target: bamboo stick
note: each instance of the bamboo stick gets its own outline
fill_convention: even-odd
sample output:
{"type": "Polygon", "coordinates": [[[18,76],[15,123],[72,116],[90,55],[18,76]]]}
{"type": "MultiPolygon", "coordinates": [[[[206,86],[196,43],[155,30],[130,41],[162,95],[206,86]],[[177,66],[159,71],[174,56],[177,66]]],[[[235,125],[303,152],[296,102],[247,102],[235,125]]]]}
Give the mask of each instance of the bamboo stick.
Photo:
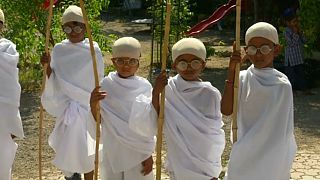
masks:
{"type": "MultiPolygon", "coordinates": [[[[156,153],[157,151],[156,162],[156,180],[160,180],[161,178],[161,168],[162,162],[161,157],[163,133],[164,116],[165,102],[165,89],[161,92],[160,97],[161,95],[160,104],[160,110],[158,120],[158,125],[157,140],[156,153]]],[[[166,12],[165,29],[162,56],[162,61],[161,59],[162,65],[162,71],[166,71],[166,64],[167,60],[169,43],[170,27],[171,8],[171,4],[169,0],[167,2],[166,12]]]]}
{"type": "MultiPolygon", "coordinates": [[[[93,41],[92,34],[86,11],[84,5],[84,1],[82,0],[80,0],[80,5],[82,12],[87,32],[90,45],[90,50],[92,58],[93,67],[95,82],[95,86],[98,87],[99,85],[99,80],[97,68],[97,63],[96,56],[93,44],[93,41]]],[[[99,151],[100,131],[100,124],[101,120],[100,113],[100,108],[99,103],[95,110],[96,124],[96,143],[95,158],[95,162],[94,179],[97,180],[98,180],[99,159],[99,151]]]]}
{"type": "MultiPolygon", "coordinates": [[[[43,125],[44,113],[44,109],[42,103],[40,103],[40,107],[39,124],[39,147],[38,160],[39,166],[38,164],[39,172],[39,179],[42,180],[42,150],[43,132],[43,125]]],[[[48,56],[49,52],[49,46],[51,34],[50,32],[52,20],[53,12],[53,4],[54,4],[53,0],[50,0],[49,13],[47,21],[46,31],[45,48],[45,52],[48,56]]],[[[41,95],[42,95],[45,88],[47,72],[48,64],[45,64],[44,66],[43,73],[41,89],[41,95]]]]}
{"type": "MultiPolygon", "coordinates": [[[[232,134],[233,142],[234,144],[237,140],[237,129],[238,131],[237,120],[238,102],[238,97],[239,81],[240,65],[239,62],[236,66],[235,72],[234,85],[233,107],[232,122],[232,134]]],[[[240,28],[241,14],[241,0],[237,0],[236,7],[236,50],[240,52],[241,49],[240,44],[240,32],[241,26],[240,28]]]]}

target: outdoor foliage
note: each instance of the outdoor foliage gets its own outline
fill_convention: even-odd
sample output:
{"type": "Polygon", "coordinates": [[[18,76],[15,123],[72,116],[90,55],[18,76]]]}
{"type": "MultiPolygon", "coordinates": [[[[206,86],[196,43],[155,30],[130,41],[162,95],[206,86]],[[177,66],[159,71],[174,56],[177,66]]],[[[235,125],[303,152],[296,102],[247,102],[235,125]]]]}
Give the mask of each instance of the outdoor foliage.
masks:
{"type": "MultiPolygon", "coordinates": [[[[12,0],[8,3],[9,0],[0,0],[0,6],[4,11],[6,18],[6,30],[3,35],[12,41],[17,45],[17,49],[20,54],[20,60],[19,64],[20,74],[20,82],[25,90],[32,89],[39,87],[40,81],[42,77],[42,68],[39,62],[40,56],[44,51],[45,35],[48,11],[43,8],[43,4],[44,0],[32,0],[28,1],[16,0],[12,0]]],[[[110,0],[91,0],[86,2],[86,10],[89,17],[90,23],[92,30],[94,41],[98,42],[100,48],[104,51],[109,51],[111,42],[116,37],[112,36],[106,37],[102,31],[102,25],[99,19],[101,9],[107,7],[110,0]]],[[[61,18],[64,11],[68,6],[73,4],[79,6],[79,0],[60,0],[54,9],[54,16],[52,22],[52,29],[51,27],[52,36],[50,40],[51,47],[56,43],[66,38],[62,30],[61,18]]]]}
{"type": "MultiPolygon", "coordinates": [[[[300,0],[300,7],[297,12],[302,31],[303,31],[305,36],[306,36],[307,41],[304,47],[305,54],[308,56],[314,51],[319,51],[320,47],[320,21],[319,23],[320,16],[320,12],[318,8],[320,4],[320,0],[300,0]]],[[[283,26],[279,27],[279,35],[280,43],[283,47],[287,46],[286,45],[285,39],[283,33],[285,29],[285,24],[283,19],[283,26]]],[[[284,58],[284,47],[281,55],[280,55],[279,59],[283,59],[284,58]]]]}
{"type": "MultiPolygon", "coordinates": [[[[185,36],[185,32],[190,28],[190,22],[193,15],[189,8],[189,0],[171,0],[171,14],[170,31],[170,35],[169,52],[171,47],[174,43],[180,39],[185,36]]],[[[162,45],[165,27],[166,7],[166,1],[162,1],[146,0],[146,4],[149,4],[148,12],[154,21],[153,26],[152,25],[154,35],[153,36],[156,44],[155,45],[157,53],[154,57],[153,62],[157,67],[155,68],[160,68],[160,59],[162,59],[162,45]]],[[[169,59],[167,64],[169,67],[171,62],[169,59]]],[[[170,55],[169,53],[169,57],[171,57],[170,55]]]]}
{"type": "Polygon", "coordinates": [[[320,28],[320,20],[319,22],[320,17],[320,13],[319,8],[320,4],[320,0],[300,0],[300,9],[298,13],[300,22],[303,30],[308,40],[308,47],[312,50],[319,50],[320,48],[320,34],[319,36],[320,28]]]}
{"type": "MultiPolygon", "coordinates": [[[[190,10],[189,7],[189,0],[172,0],[171,3],[172,4],[171,15],[170,40],[175,41],[183,36],[185,31],[190,28],[190,21],[193,14],[190,10]]],[[[166,14],[166,2],[154,1],[152,2],[154,3],[150,3],[150,7],[148,8],[149,12],[155,21],[155,35],[157,41],[160,42],[163,37],[164,33],[165,20],[166,14]]],[[[148,1],[152,1],[153,0],[146,0],[148,1]]]]}

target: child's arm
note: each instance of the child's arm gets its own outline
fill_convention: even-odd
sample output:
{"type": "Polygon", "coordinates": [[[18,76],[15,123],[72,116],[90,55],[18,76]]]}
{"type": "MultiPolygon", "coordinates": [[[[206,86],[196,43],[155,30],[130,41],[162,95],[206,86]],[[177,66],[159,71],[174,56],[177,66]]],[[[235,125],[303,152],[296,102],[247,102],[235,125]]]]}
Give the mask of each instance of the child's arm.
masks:
{"type": "Polygon", "coordinates": [[[51,58],[50,54],[48,54],[44,53],[41,57],[41,58],[40,62],[43,67],[47,64],[47,71],[46,73],[48,77],[49,78],[52,72],[51,65],[50,67],[51,58]]]}
{"type": "Polygon", "coordinates": [[[300,40],[304,45],[306,42],[306,37],[304,35],[303,31],[301,30],[299,25],[297,25],[297,31],[300,38],[300,40]]]}
{"type": "Polygon", "coordinates": [[[104,99],[107,95],[108,94],[104,91],[100,91],[101,86],[96,87],[93,91],[92,91],[90,99],[90,104],[91,112],[95,120],[97,119],[97,115],[95,111],[97,107],[100,100],[104,99]]]}
{"type": "Polygon", "coordinates": [[[300,34],[301,32],[297,30],[291,30],[293,31],[287,30],[284,32],[284,36],[286,41],[286,45],[289,46],[296,46],[304,42],[304,38],[300,34]],[[296,32],[294,31],[298,31],[296,32]]]}
{"type": "Polygon", "coordinates": [[[165,71],[164,71],[159,74],[159,75],[156,79],[154,87],[152,93],[152,103],[154,107],[158,114],[159,114],[160,108],[160,98],[159,96],[160,94],[163,90],[167,84],[167,79],[165,71]]]}
{"type": "Polygon", "coordinates": [[[231,115],[233,112],[233,104],[234,88],[233,83],[234,85],[235,72],[236,64],[241,62],[241,53],[235,50],[235,44],[234,46],[234,50],[231,57],[230,58],[228,73],[227,79],[225,81],[225,86],[223,95],[221,101],[221,113],[225,115],[231,115]]]}

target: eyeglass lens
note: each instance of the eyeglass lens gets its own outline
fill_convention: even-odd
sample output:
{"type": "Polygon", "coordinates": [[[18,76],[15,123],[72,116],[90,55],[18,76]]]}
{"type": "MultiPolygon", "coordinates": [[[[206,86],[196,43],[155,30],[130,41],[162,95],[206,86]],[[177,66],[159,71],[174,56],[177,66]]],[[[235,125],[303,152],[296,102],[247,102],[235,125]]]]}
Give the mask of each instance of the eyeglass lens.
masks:
{"type": "Polygon", "coordinates": [[[123,59],[118,59],[115,61],[118,66],[122,66],[126,63],[130,66],[136,66],[138,64],[138,60],[133,58],[129,59],[125,59],[127,60],[123,59]]]}
{"type": "Polygon", "coordinates": [[[69,34],[73,31],[76,33],[81,33],[83,29],[81,28],[83,27],[77,26],[71,27],[69,26],[65,26],[63,29],[64,32],[68,34],[69,34]]]}
{"type": "Polygon", "coordinates": [[[177,65],[177,68],[182,71],[188,70],[187,69],[189,64],[191,68],[195,70],[197,70],[201,68],[202,62],[202,61],[195,59],[197,60],[193,60],[189,63],[184,60],[179,61],[177,65]]]}
{"type": "Polygon", "coordinates": [[[248,54],[251,55],[255,55],[257,53],[258,49],[262,55],[263,54],[266,55],[270,53],[273,49],[268,46],[270,45],[265,45],[261,46],[260,48],[258,48],[254,46],[248,46],[247,51],[248,54]]]}

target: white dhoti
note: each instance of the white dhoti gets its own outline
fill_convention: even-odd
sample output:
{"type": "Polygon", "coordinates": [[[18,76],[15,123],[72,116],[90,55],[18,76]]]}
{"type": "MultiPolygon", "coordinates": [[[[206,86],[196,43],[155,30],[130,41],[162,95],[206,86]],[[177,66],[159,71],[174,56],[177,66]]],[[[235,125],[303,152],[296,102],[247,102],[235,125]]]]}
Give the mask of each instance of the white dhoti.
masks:
{"type": "Polygon", "coordinates": [[[154,178],[153,172],[152,172],[145,176],[141,173],[143,167],[141,164],[141,163],[136,166],[129,169],[129,170],[118,172],[115,173],[112,169],[111,165],[109,163],[107,158],[106,157],[101,165],[100,164],[101,174],[102,180],[153,180],[154,178]]]}
{"type": "Polygon", "coordinates": [[[19,71],[17,67],[19,56],[18,52],[16,50],[16,46],[10,41],[6,39],[0,39],[0,100],[0,142],[1,146],[0,151],[0,180],[6,180],[11,179],[11,168],[13,164],[17,148],[17,144],[12,140],[11,135],[21,138],[25,137],[24,136],[22,124],[19,110],[21,89],[18,75],[19,71]]]}
{"type": "Polygon", "coordinates": [[[245,71],[241,71],[240,76],[239,102],[238,117],[238,141],[233,145],[228,166],[228,174],[225,180],[286,180],[290,179],[290,169],[296,153],[296,144],[294,136],[293,105],[292,89],[289,81],[285,75],[272,68],[258,69],[251,66],[245,71]]]}
{"type": "Polygon", "coordinates": [[[142,168],[141,163],[152,155],[155,147],[155,142],[154,137],[156,130],[156,117],[157,115],[151,103],[152,86],[146,79],[135,76],[125,79],[119,77],[117,73],[113,72],[105,78],[101,84],[101,90],[106,91],[108,95],[101,102],[102,132],[102,137],[104,149],[103,151],[101,167],[102,175],[102,179],[107,180],[121,180],[125,179],[136,180],[146,180],[153,179],[152,171],[148,176],[143,176],[141,172],[142,168]]]}
{"type": "Polygon", "coordinates": [[[187,81],[183,80],[181,76],[177,75],[169,80],[168,86],[166,88],[165,127],[165,133],[168,150],[167,159],[168,157],[168,170],[173,172],[175,179],[180,180],[207,180],[214,177],[218,177],[222,169],[221,162],[221,158],[225,145],[225,135],[222,129],[223,123],[220,108],[221,93],[208,82],[203,82],[187,81]]]}
{"type": "Polygon", "coordinates": [[[0,163],[1,161],[0,168],[0,179],[3,180],[10,180],[11,178],[11,170],[14,160],[15,156],[18,146],[12,139],[10,134],[0,132],[0,140],[2,148],[1,146],[0,150],[0,163]]]}
{"type": "MultiPolygon", "coordinates": [[[[45,108],[49,113],[57,118],[54,129],[49,138],[49,144],[54,150],[56,154],[53,163],[57,167],[65,172],[78,173],[88,173],[94,169],[95,140],[94,131],[95,123],[90,120],[89,111],[89,107],[90,95],[95,86],[94,81],[94,77],[88,39],[82,42],[74,44],[66,40],[56,45],[53,50],[52,55],[51,67],[53,71],[46,84],[46,88],[42,97],[42,102],[45,108]]],[[[104,66],[101,52],[96,42],[94,45],[96,50],[98,73],[100,80],[103,76],[103,72],[104,66]]]]}

